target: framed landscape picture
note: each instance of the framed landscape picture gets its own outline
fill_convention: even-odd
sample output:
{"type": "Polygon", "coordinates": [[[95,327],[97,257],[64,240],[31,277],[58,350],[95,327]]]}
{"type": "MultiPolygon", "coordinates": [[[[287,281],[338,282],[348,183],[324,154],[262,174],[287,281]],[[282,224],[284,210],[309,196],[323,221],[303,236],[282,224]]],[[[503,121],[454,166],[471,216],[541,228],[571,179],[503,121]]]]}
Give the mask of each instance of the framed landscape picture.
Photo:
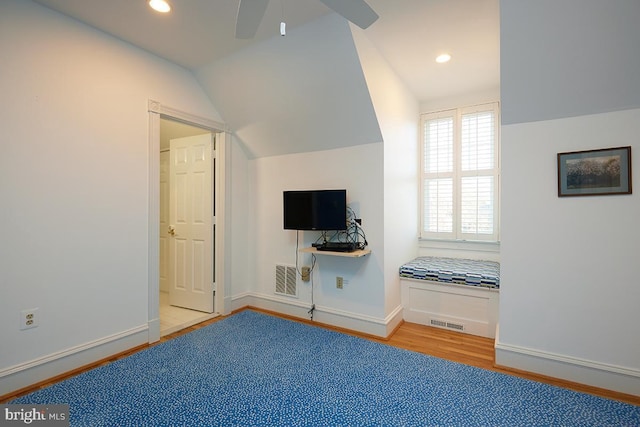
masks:
{"type": "Polygon", "coordinates": [[[562,153],[557,153],[558,181],[558,197],[577,196],[624,194],[632,194],[631,171],[631,146],[562,153]]]}

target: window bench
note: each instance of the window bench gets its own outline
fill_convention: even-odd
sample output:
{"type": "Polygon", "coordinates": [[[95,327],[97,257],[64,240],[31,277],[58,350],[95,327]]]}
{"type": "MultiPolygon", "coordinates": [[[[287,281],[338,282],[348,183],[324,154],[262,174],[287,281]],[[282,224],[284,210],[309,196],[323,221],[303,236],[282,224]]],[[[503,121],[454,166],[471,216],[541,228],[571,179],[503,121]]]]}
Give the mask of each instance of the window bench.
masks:
{"type": "Polygon", "coordinates": [[[399,267],[401,290],[401,302],[403,306],[403,317],[405,321],[453,330],[491,338],[495,338],[498,315],[500,277],[500,267],[498,262],[437,257],[419,257],[399,267]]]}

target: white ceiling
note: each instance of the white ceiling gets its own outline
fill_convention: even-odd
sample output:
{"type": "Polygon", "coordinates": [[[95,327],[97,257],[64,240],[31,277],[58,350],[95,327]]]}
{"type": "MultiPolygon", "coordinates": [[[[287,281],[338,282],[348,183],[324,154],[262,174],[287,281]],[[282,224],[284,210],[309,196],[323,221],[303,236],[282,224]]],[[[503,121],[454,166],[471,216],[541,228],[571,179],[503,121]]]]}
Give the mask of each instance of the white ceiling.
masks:
{"type": "MultiPolygon", "coordinates": [[[[371,7],[380,15],[380,19],[364,32],[419,100],[424,101],[468,93],[495,89],[499,87],[499,0],[367,0],[371,7]],[[454,57],[450,63],[442,65],[434,62],[435,55],[445,51],[454,57]]],[[[308,23],[332,12],[318,0],[271,0],[255,40],[239,40],[234,37],[238,0],[170,0],[173,8],[171,14],[161,15],[149,9],[145,0],[34,0],[39,3],[70,16],[194,71],[259,41],[279,36],[279,24],[283,15],[289,29],[308,23]]]]}

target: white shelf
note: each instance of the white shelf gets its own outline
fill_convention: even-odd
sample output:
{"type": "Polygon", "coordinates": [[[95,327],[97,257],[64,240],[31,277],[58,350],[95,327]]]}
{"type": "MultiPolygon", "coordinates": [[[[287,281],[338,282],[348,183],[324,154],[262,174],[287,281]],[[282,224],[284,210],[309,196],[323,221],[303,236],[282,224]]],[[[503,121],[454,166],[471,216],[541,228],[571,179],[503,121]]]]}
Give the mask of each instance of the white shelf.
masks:
{"type": "Polygon", "coordinates": [[[306,248],[299,249],[300,252],[310,253],[318,255],[338,256],[343,257],[357,258],[365,256],[371,253],[370,249],[357,250],[352,252],[346,252],[324,251],[319,251],[314,247],[308,247],[306,248]]]}

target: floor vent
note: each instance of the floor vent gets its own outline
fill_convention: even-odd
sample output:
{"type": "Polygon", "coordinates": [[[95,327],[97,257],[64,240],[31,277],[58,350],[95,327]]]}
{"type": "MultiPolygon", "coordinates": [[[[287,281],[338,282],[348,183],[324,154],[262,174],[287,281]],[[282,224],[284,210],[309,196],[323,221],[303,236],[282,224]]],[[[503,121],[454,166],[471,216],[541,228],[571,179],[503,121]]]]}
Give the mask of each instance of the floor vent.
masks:
{"type": "Polygon", "coordinates": [[[430,319],[430,325],[433,326],[450,329],[460,331],[464,331],[464,325],[437,319],[430,319]]]}
{"type": "Polygon", "coordinates": [[[276,265],[276,273],[275,277],[276,281],[275,293],[288,296],[297,296],[296,277],[296,268],[293,266],[280,265],[276,265]]]}

